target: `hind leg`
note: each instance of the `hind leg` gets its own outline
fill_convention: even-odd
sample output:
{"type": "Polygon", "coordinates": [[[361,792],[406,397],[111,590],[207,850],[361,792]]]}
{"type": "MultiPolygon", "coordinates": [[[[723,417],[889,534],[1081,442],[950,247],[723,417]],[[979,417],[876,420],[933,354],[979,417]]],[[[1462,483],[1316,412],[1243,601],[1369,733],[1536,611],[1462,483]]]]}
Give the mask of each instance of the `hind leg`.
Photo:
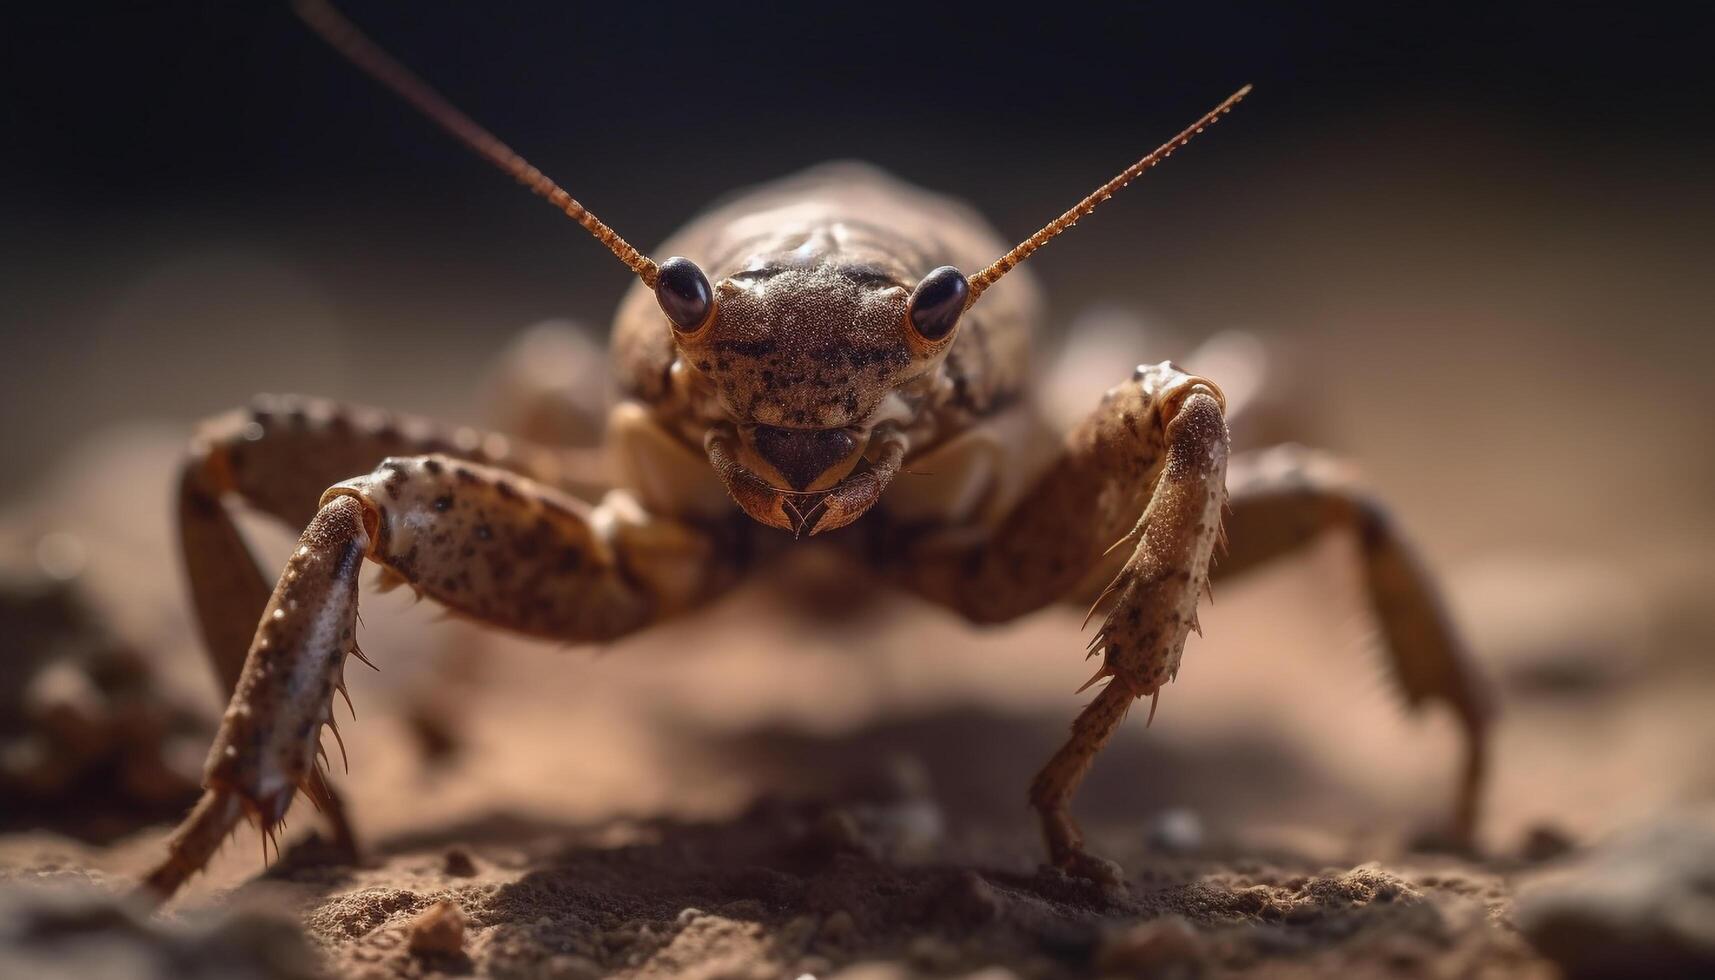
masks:
{"type": "MultiPolygon", "coordinates": [[[[1229,497],[1224,526],[1227,548],[1217,554],[1209,576],[1212,582],[1228,580],[1295,553],[1329,533],[1351,534],[1357,544],[1367,601],[1379,629],[1390,674],[1413,710],[1438,700],[1454,712],[1465,744],[1448,827],[1453,842],[1464,847],[1473,841],[1488,764],[1489,732],[1495,710],[1493,694],[1444,608],[1436,583],[1383,505],[1359,486],[1349,469],[1328,455],[1291,444],[1232,456],[1227,475],[1229,497]]],[[[1068,597],[1081,608],[1088,607],[1122,569],[1127,556],[1119,551],[1107,555],[1068,597]]]]}
{"type": "Polygon", "coordinates": [[[603,439],[608,423],[608,413],[616,401],[611,367],[604,346],[589,332],[568,321],[553,320],[531,326],[511,341],[490,369],[480,396],[486,417],[495,428],[537,444],[562,449],[563,473],[558,485],[593,503],[614,481],[603,439]]]}
{"type": "Polygon", "coordinates": [[[1467,845],[1473,838],[1487,765],[1488,731],[1494,712],[1492,693],[1447,613],[1433,579],[1382,505],[1356,485],[1347,470],[1328,456],[1294,446],[1285,446],[1234,456],[1229,471],[1228,552],[1215,565],[1213,580],[1228,578],[1298,550],[1330,530],[1353,535],[1358,546],[1368,601],[1380,629],[1392,676],[1413,709],[1435,700],[1449,706],[1460,723],[1465,743],[1462,771],[1455,793],[1451,827],[1455,841],[1467,845]]]}

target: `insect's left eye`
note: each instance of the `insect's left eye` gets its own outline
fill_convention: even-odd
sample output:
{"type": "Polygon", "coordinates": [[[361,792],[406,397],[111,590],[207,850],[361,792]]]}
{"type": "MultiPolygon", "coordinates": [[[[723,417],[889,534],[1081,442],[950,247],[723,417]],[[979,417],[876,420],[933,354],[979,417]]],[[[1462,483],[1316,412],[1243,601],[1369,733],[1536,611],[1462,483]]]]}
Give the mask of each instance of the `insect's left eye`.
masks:
{"type": "Polygon", "coordinates": [[[705,275],[696,264],[687,258],[675,256],[660,264],[655,291],[658,303],[678,332],[694,333],[709,321],[714,305],[713,292],[705,275]]]}
{"type": "Polygon", "coordinates": [[[944,339],[951,334],[965,308],[969,295],[969,283],[959,270],[951,266],[943,266],[932,271],[921,280],[910,296],[908,307],[908,319],[916,333],[927,341],[936,342],[944,339]]]}

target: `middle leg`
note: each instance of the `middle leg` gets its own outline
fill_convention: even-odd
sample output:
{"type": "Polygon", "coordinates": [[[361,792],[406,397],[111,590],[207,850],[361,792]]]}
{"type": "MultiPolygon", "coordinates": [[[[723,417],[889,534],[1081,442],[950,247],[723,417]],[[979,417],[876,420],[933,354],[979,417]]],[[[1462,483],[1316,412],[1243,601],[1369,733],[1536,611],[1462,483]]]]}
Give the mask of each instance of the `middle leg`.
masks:
{"type": "Polygon", "coordinates": [[[1341,530],[1355,539],[1366,594],[1392,676],[1409,707],[1416,709],[1436,700],[1450,707],[1462,731],[1463,759],[1448,830],[1450,842],[1468,848],[1474,841],[1480,800],[1488,767],[1489,735],[1495,712],[1493,693],[1452,620],[1434,580],[1385,507],[1354,480],[1349,469],[1328,456],[1292,444],[1234,456],[1230,483],[1231,497],[1227,528],[1232,543],[1216,570],[1216,579],[1239,575],[1301,549],[1328,532],[1341,530]]]}

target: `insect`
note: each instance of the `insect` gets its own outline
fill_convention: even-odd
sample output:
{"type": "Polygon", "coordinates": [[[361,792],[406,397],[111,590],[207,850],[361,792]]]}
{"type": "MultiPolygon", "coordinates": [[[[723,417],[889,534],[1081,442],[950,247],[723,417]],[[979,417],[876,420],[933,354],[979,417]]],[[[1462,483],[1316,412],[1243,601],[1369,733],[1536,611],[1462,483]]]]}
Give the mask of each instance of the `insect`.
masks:
{"type": "Polygon", "coordinates": [[[1440,699],[1461,719],[1466,747],[1453,824],[1469,835],[1483,776],[1489,699],[1425,572],[1382,509],[1313,452],[1286,450],[1229,459],[1228,402],[1216,382],[1165,363],[1115,367],[1114,385],[1064,439],[1043,438],[1027,385],[1028,333],[1045,319],[1040,292],[1020,262],[1217,120],[1250,91],[1242,89],[1011,250],[978,216],[954,202],[866,168],[823,168],[747,193],[691,222],[651,259],[366,38],[330,6],[308,1],[299,11],[335,48],[491,162],[577,221],[638,277],[612,323],[611,356],[621,395],[605,424],[610,488],[592,505],[570,491],[576,476],[563,451],[310,400],[271,401],[210,423],[200,434],[180,486],[181,540],[201,631],[232,697],[210,754],[202,794],[144,888],[170,896],[245,816],[270,835],[300,790],[322,809],[347,847],[353,837],[324,769],[321,738],[355,644],[359,570],[366,562],[460,614],[519,633],[570,641],[607,641],[707,603],[781,548],[826,543],[893,584],[981,623],[1005,621],[1062,600],[1097,594],[1095,695],[1028,790],[1053,864],[1075,875],[1115,882],[1119,869],[1087,852],[1069,808],[1075,789],[1132,704],[1174,680],[1207,583],[1292,551],[1330,528],[1354,533],[1394,674],[1412,705],[1440,699]],[[271,591],[226,512],[227,497],[306,529],[271,591]],[[1224,526],[1231,548],[1215,565],[1224,526]]]}

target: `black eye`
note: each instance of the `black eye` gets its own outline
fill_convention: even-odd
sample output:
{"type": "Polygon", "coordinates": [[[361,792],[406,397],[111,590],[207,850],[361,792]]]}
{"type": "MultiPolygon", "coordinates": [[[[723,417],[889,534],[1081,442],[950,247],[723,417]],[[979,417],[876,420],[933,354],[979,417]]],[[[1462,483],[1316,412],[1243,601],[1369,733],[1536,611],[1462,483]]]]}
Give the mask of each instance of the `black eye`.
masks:
{"type": "Polygon", "coordinates": [[[966,305],[969,294],[969,283],[959,270],[951,266],[943,266],[932,271],[921,280],[909,297],[908,318],[914,330],[927,341],[939,341],[949,336],[955,327],[966,305]]]}
{"type": "Polygon", "coordinates": [[[707,322],[713,307],[713,294],[707,278],[693,261],[675,256],[660,264],[655,291],[658,304],[677,330],[688,333],[695,331],[707,322]]]}

